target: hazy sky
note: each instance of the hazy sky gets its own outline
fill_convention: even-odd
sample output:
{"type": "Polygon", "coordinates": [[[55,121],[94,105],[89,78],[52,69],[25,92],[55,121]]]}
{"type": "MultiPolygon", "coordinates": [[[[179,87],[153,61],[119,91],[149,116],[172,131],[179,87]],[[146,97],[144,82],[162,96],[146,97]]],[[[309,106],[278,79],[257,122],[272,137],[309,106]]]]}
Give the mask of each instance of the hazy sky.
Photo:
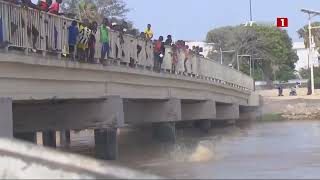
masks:
{"type": "MultiPolygon", "coordinates": [[[[209,30],[217,27],[229,25],[235,25],[243,23],[249,20],[249,0],[124,0],[132,11],[128,15],[128,19],[134,22],[135,26],[141,30],[145,29],[146,23],[151,23],[156,36],[171,34],[175,36],[175,39],[196,40],[204,40],[208,31],[209,30]]],[[[307,16],[300,12],[300,8],[307,8],[320,11],[320,0],[252,0],[253,12],[253,21],[264,21],[275,22],[277,17],[289,17],[289,26],[288,30],[290,35],[294,41],[299,41],[296,31],[305,24],[307,23],[307,16]]],[[[320,21],[320,16],[313,19],[320,21]]]]}

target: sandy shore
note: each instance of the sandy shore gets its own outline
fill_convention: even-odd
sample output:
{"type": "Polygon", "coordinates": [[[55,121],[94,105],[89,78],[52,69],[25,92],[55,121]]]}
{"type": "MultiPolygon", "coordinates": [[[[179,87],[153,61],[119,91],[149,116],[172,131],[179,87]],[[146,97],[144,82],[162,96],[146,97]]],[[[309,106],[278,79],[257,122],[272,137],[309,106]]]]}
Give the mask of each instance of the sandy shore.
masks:
{"type": "Polygon", "coordinates": [[[278,115],[286,119],[303,119],[301,120],[310,119],[320,119],[320,92],[318,89],[315,94],[316,95],[308,96],[306,95],[307,89],[302,88],[297,90],[298,96],[289,96],[290,89],[285,89],[282,97],[277,96],[277,89],[272,90],[268,90],[258,91],[259,94],[263,96],[263,105],[261,110],[263,116],[278,115]]]}

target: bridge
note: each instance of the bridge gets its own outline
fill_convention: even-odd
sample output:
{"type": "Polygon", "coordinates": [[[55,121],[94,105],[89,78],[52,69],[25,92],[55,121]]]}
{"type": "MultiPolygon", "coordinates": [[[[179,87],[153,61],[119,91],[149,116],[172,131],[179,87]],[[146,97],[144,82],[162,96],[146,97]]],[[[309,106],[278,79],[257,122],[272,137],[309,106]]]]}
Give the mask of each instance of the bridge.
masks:
{"type": "MultiPolygon", "coordinates": [[[[236,70],[218,63],[212,60],[193,55],[186,65],[188,69],[184,69],[184,53],[179,51],[177,68],[175,72],[171,69],[172,59],[170,46],[166,46],[166,52],[162,69],[160,73],[153,71],[153,47],[152,42],[141,38],[115,31],[110,31],[111,54],[107,65],[73,61],[63,56],[68,54],[68,27],[73,20],[67,18],[0,1],[0,41],[5,45],[0,54],[0,137],[13,137],[29,141],[36,142],[36,132],[42,132],[44,146],[56,147],[56,131],[60,131],[62,140],[68,141],[70,130],[95,129],[96,156],[102,159],[115,159],[117,155],[117,134],[120,128],[128,125],[152,124],[154,138],[166,141],[175,141],[175,124],[183,122],[198,122],[200,128],[204,130],[211,128],[211,121],[225,121],[245,118],[259,106],[259,97],[254,90],[254,80],[248,76],[236,70]],[[37,53],[33,53],[29,49],[37,49],[37,53]]],[[[100,58],[101,43],[96,42],[96,59],[100,58]]],[[[99,40],[99,32],[95,35],[99,40]]]]}

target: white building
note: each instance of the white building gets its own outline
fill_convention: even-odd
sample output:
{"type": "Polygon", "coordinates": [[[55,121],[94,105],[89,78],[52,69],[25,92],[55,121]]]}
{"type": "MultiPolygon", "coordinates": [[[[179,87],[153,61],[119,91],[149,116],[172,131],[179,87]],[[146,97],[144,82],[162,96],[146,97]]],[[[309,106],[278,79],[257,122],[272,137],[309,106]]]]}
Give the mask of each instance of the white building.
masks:
{"type": "MultiPolygon", "coordinates": [[[[308,50],[305,46],[304,42],[294,42],[293,45],[293,49],[296,51],[299,58],[298,62],[296,64],[296,70],[298,71],[302,69],[303,68],[308,68],[308,50]]],[[[316,52],[312,53],[311,57],[312,58],[310,59],[314,61],[314,65],[317,67],[319,66],[319,62],[318,58],[319,54],[316,50],[316,52]]]]}
{"type": "Polygon", "coordinates": [[[205,42],[201,41],[186,41],[186,45],[188,45],[191,50],[193,46],[198,46],[203,48],[203,52],[201,53],[199,54],[201,54],[205,57],[207,57],[210,51],[212,50],[213,46],[212,44],[209,44],[205,42]]]}

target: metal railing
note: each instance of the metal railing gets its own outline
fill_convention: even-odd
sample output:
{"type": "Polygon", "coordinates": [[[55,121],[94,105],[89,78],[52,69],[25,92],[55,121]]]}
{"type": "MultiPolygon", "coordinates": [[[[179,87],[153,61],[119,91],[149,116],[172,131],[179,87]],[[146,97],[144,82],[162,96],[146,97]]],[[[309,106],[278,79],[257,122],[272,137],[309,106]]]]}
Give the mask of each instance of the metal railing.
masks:
{"type": "MultiPolygon", "coordinates": [[[[68,35],[68,28],[73,20],[68,18],[29,8],[22,7],[18,5],[6,2],[0,0],[0,42],[8,42],[8,47],[19,47],[24,48],[26,53],[31,49],[36,49],[43,52],[43,56],[48,52],[54,52],[58,53],[59,57],[63,54],[69,54],[68,35]]],[[[178,49],[178,58],[175,72],[172,68],[173,59],[172,52],[172,47],[166,45],[166,51],[162,66],[163,72],[172,73],[179,75],[186,75],[194,78],[203,79],[216,83],[220,83],[235,88],[248,91],[254,91],[254,82],[252,78],[236,70],[220,64],[212,60],[204,58],[192,54],[186,64],[186,70],[184,65],[185,57],[183,49],[178,49]]],[[[135,67],[151,67],[147,69],[153,69],[154,63],[153,42],[115,31],[109,30],[110,44],[110,58],[114,59],[126,64],[133,63],[135,67]]],[[[99,30],[96,34],[95,58],[100,59],[102,45],[99,41],[100,37],[99,30]]]]}

